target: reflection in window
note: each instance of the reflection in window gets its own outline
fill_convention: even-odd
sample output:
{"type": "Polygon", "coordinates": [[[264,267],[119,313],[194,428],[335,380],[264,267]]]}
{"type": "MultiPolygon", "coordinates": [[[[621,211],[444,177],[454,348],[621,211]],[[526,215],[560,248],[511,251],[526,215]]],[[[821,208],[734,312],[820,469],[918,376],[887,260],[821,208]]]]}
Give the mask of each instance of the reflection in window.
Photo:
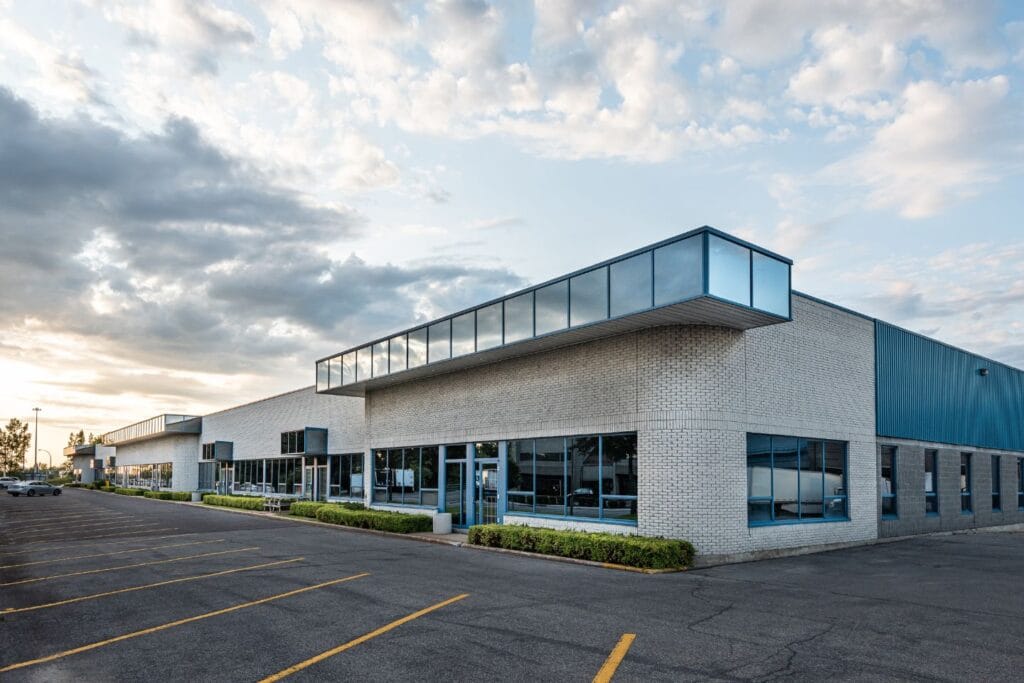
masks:
{"type": "Polygon", "coordinates": [[[326,390],[328,387],[328,361],[319,361],[316,368],[317,374],[316,384],[318,392],[326,390]]]}
{"type": "Polygon", "coordinates": [[[401,371],[406,369],[407,365],[406,350],[406,339],[405,335],[399,335],[389,339],[389,368],[392,373],[401,371]]]}
{"type": "Polygon", "coordinates": [[[781,261],[757,252],[753,252],[753,307],[788,318],[790,314],[790,298],[789,265],[781,261]]]}
{"type": "Polygon", "coordinates": [[[610,313],[612,318],[652,307],[652,254],[648,252],[609,265],[610,289],[610,313]]]}
{"type": "Polygon", "coordinates": [[[575,326],[606,319],[607,315],[608,297],[607,267],[602,267],[577,276],[570,279],[569,291],[570,295],[570,325],[575,326]]]}
{"type": "Polygon", "coordinates": [[[708,289],[710,294],[731,301],[750,306],[750,249],[714,235],[708,235],[708,248],[709,276],[708,289]]]}
{"type": "Polygon", "coordinates": [[[971,461],[971,453],[961,453],[960,478],[961,512],[965,514],[971,513],[973,509],[972,492],[971,461]]]}
{"type": "Polygon", "coordinates": [[[502,345],[502,303],[500,302],[476,310],[477,351],[493,348],[502,345]]]}
{"type": "Polygon", "coordinates": [[[350,384],[356,381],[356,356],[355,352],[348,352],[342,356],[342,384],[350,384]]]}
{"type": "Polygon", "coordinates": [[[328,456],[327,462],[328,470],[328,497],[350,497],[363,498],[363,453],[348,454],[328,456]]]}
{"type": "Polygon", "coordinates": [[[371,347],[364,347],[356,350],[356,369],[357,381],[365,381],[371,378],[372,358],[372,351],[371,347]]]}
{"type": "Polygon", "coordinates": [[[438,503],[438,484],[439,450],[436,446],[407,448],[383,449],[374,451],[374,482],[373,501],[401,505],[421,505],[436,507],[438,503]]]}
{"type": "Polygon", "coordinates": [[[432,363],[450,358],[450,320],[445,320],[429,326],[429,333],[428,338],[429,342],[428,359],[428,363],[432,363]]]}
{"type": "Polygon", "coordinates": [[[880,475],[881,513],[883,517],[895,518],[897,514],[896,479],[896,458],[897,449],[893,446],[882,446],[880,454],[880,475]]]}
{"type": "Polygon", "coordinates": [[[407,338],[408,368],[411,369],[425,365],[427,361],[427,328],[420,328],[408,333],[407,338]]]}
{"type": "Polygon", "coordinates": [[[698,235],[659,248],[654,250],[654,306],[661,306],[703,294],[703,237],[698,235]]]}
{"type": "Polygon", "coordinates": [[[388,345],[387,340],[373,344],[373,377],[380,377],[389,374],[388,361],[389,363],[388,345]]]}
{"type": "Polygon", "coordinates": [[[991,509],[996,512],[1001,511],[1001,457],[997,455],[992,455],[991,460],[992,503],[991,509]]]}
{"type": "Polygon", "coordinates": [[[507,459],[507,512],[635,523],[637,510],[637,480],[636,433],[628,434],[518,440],[508,442],[507,459]]]}
{"type": "Polygon", "coordinates": [[[331,388],[340,387],[342,384],[342,358],[339,356],[329,360],[329,385],[331,388]]]}
{"type": "Polygon", "coordinates": [[[825,520],[843,520],[847,518],[846,467],[846,444],[841,442],[801,439],[794,437],[748,434],[747,441],[748,519],[749,526],[779,523],[811,522],[825,520]]]}
{"type": "Polygon", "coordinates": [[[475,316],[474,311],[452,318],[452,358],[475,352],[475,316]]]}
{"type": "Polygon", "coordinates": [[[529,292],[504,301],[504,343],[509,343],[533,337],[533,292],[529,292]]]}
{"type": "Polygon", "coordinates": [[[927,449],[924,453],[924,461],[925,479],[924,483],[925,495],[925,510],[927,515],[937,515],[939,511],[938,490],[938,472],[937,461],[938,451],[934,449],[927,449]]]}
{"type": "Polygon", "coordinates": [[[568,281],[564,280],[535,290],[535,319],[536,335],[541,335],[568,328],[568,281]]]}

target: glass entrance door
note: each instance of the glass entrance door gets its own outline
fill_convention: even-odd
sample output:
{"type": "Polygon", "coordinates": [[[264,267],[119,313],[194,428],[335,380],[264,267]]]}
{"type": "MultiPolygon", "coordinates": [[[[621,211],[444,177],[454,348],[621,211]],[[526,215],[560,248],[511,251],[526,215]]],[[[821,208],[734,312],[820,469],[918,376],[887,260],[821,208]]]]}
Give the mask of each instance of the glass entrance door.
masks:
{"type": "Polygon", "coordinates": [[[217,491],[224,496],[232,493],[233,483],[233,467],[227,463],[221,466],[219,473],[219,478],[217,484],[217,491]]]}
{"type": "Polygon", "coordinates": [[[476,462],[476,524],[492,524],[498,522],[498,462],[476,462]]]}
{"type": "Polygon", "coordinates": [[[304,497],[316,501],[326,500],[328,480],[326,465],[308,465],[304,468],[303,493],[304,497]]]}

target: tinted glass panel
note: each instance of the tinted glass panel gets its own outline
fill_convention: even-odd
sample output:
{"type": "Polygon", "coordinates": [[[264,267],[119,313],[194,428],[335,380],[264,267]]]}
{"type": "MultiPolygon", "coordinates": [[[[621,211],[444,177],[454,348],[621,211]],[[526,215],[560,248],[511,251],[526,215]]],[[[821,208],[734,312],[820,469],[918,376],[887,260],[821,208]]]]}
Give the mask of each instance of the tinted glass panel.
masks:
{"type": "Polygon", "coordinates": [[[602,495],[637,495],[637,434],[602,436],[603,459],[602,464],[602,495]]]}
{"type": "Polygon", "coordinates": [[[405,335],[400,335],[389,339],[389,345],[390,351],[389,355],[390,371],[392,373],[401,371],[407,369],[406,346],[406,339],[405,335]]]}
{"type": "Polygon", "coordinates": [[[770,498],[772,493],[771,443],[769,437],[762,435],[748,435],[748,444],[747,472],[748,486],[748,498],[770,498]]]}
{"type": "MultiPolygon", "coordinates": [[[[533,476],[534,472],[533,461],[533,440],[508,441],[507,452],[507,485],[508,491],[533,492],[533,476]]],[[[532,498],[528,499],[531,512],[532,510],[532,498]]]]}
{"type": "Polygon", "coordinates": [[[342,355],[342,380],[343,384],[350,384],[356,381],[356,355],[353,351],[342,355]]]}
{"type": "Polygon", "coordinates": [[[380,377],[389,374],[388,343],[385,341],[374,344],[373,349],[373,373],[374,377],[380,377]]]}
{"type": "Polygon", "coordinates": [[[649,252],[609,265],[610,291],[610,315],[614,317],[649,308],[652,306],[652,254],[649,252]]]}
{"type": "Polygon", "coordinates": [[[365,381],[371,378],[372,358],[372,351],[371,347],[364,347],[356,351],[356,371],[357,381],[365,381]]]}
{"type": "Polygon", "coordinates": [[[504,342],[508,343],[533,337],[533,293],[531,292],[504,301],[504,342]]]}
{"type": "Polygon", "coordinates": [[[342,358],[339,356],[329,360],[329,386],[333,388],[342,386],[342,358]]]}
{"type": "Polygon", "coordinates": [[[598,437],[578,437],[569,440],[568,480],[566,484],[567,489],[568,515],[576,517],[600,517],[599,495],[600,491],[598,447],[599,441],[598,437]]]}
{"type": "Polygon", "coordinates": [[[926,493],[933,493],[937,491],[937,483],[936,479],[937,475],[936,466],[937,452],[933,450],[925,450],[924,466],[925,472],[924,487],[926,493]]]}
{"type": "Polygon", "coordinates": [[[750,249],[713,235],[709,235],[709,293],[724,299],[750,306],[750,249]]]}
{"type": "Polygon", "coordinates": [[[568,328],[568,281],[562,281],[536,290],[535,297],[536,335],[540,335],[568,328]]]}
{"type": "Polygon", "coordinates": [[[789,266],[785,263],[757,252],[753,252],[753,306],[760,309],[785,317],[789,317],[790,301],[789,278],[789,266]]]}
{"type": "Polygon", "coordinates": [[[438,488],[439,456],[439,452],[436,446],[426,447],[421,449],[422,465],[421,480],[421,487],[425,489],[429,488],[434,489],[438,488]]]}
{"type": "Polygon", "coordinates": [[[607,268],[603,267],[580,275],[570,279],[570,326],[576,326],[600,320],[607,319],[608,294],[607,289],[607,268]]]}
{"type": "Polygon", "coordinates": [[[476,347],[478,351],[496,347],[502,345],[502,304],[501,302],[476,310],[477,342],[476,347]]]}
{"type": "Polygon", "coordinates": [[[456,357],[475,352],[475,312],[471,312],[461,315],[452,319],[452,357],[456,357]]]}
{"type": "Polygon", "coordinates": [[[538,514],[565,515],[564,500],[564,440],[561,438],[535,439],[535,450],[536,488],[535,492],[536,510],[538,514]]]}
{"type": "Polygon", "coordinates": [[[801,519],[810,519],[823,517],[824,512],[823,497],[823,476],[824,472],[823,461],[823,445],[821,441],[810,440],[801,442],[800,451],[800,512],[801,519]]]}
{"type": "Polygon", "coordinates": [[[449,319],[429,326],[429,341],[428,362],[432,363],[450,358],[450,332],[451,328],[449,319]]]}
{"type": "Polygon", "coordinates": [[[799,510],[798,499],[799,474],[798,465],[797,439],[788,437],[773,437],[774,451],[774,516],[776,520],[797,519],[799,510]]]}
{"type": "Polygon", "coordinates": [[[660,306],[703,294],[703,238],[698,235],[654,250],[654,305],[660,306]]]}
{"type": "Polygon", "coordinates": [[[319,361],[316,368],[317,374],[317,378],[316,382],[317,386],[317,391],[322,391],[328,388],[328,361],[319,361]]]}
{"type": "Polygon", "coordinates": [[[427,328],[422,328],[409,332],[407,336],[408,368],[410,369],[422,366],[427,362],[427,328]]]}
{"type": "Polygon", "coordinates": [[[883,497],[890,495],[895,494],[896,490],[895,473],[895,455],[896,451],[895,447],[887,446],[883,446],[881,450],[880,475],[880,492],[883,497]]]}

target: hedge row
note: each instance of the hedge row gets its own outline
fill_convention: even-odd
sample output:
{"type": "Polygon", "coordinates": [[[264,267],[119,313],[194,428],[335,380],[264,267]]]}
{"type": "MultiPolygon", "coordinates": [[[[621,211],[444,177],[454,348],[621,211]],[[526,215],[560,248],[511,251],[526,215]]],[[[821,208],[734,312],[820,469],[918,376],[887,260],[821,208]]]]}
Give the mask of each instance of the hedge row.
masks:
{"type": "Polygon", "coordinates": [[[476,545],[524,551],[650,569],[666,569],[685,568],[691,566],[695,553],[693,546],[687,541],[635,536],[555,530],[515,525],[488,524],[470,527],[468,534],[468,543],[476,545]]]}
{"type": "Polygon", "coordinates": [[[136,488],[129,488],[115,487],[113,490],[114,493],[122,495],[138,496],[142,496],[146,493],[146,489],[136,488]]]}
{"type": "Polygon", "coordinates": [[[218,495],[212,494],[207,494],[203,496],[203,503],[208,505],[221,506],[253,510],[263,510],[264,506],[264,498],[260,497],[218,495]]]}
{"type": "Polygon", "coordinates": [[[317,511],[324,506],[333,506],[352,511],[358,511],[365,510],[365,506],[357,502],[345,502],[331,503],[311,501],[296,501],[291,503],[290,510],[291,515],[313,518],[317,518],[317,511]]]}
{"type": "Polygon", "coordinates": [[[145,491],[144,496],[148,498],[163,500],[186,501],[191,501],[192,494],[188,492],[156,491],[145,491]]]}
{"type": "Polygon", "coordinates": [[[341,505],[323,505],[316,510],[316,518],[323,522],[359,528],[400,533],[429,532],[433,530],[433,521],[431,516],[419,514],[408,514],[376,510],[357,510],[347,509],[341,505]]]}

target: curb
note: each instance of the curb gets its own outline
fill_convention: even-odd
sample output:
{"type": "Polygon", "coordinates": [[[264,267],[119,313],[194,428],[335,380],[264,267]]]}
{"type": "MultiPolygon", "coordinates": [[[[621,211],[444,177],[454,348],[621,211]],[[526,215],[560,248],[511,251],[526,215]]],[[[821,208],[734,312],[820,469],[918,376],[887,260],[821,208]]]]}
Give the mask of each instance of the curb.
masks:
{"type": "Polygon", "coordinates": [[[642,574],[651,575],[686,572],[687,568],[675,568],[659,569],[641,568],[611,563],[607,563],[531,552],[462,543],[460,547],[472,549],[520,556],[530,558],[573,564],[642,574]]]}

